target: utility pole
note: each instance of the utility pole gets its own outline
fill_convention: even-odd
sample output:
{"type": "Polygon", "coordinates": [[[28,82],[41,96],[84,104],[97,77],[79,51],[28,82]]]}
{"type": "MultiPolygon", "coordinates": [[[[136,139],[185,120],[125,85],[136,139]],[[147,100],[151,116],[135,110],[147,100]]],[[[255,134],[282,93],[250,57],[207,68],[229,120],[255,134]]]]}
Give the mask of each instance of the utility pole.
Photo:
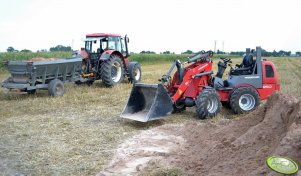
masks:
{"type": "Polygon", "coordinates": [[[214,53],[216,53],[216,42],[218,41],[214,40],[214,53]]]}
{"type": "Polygon", "coordinates": [[[72,39],[72,52],[74,49],[74,39],[72,39]]]}

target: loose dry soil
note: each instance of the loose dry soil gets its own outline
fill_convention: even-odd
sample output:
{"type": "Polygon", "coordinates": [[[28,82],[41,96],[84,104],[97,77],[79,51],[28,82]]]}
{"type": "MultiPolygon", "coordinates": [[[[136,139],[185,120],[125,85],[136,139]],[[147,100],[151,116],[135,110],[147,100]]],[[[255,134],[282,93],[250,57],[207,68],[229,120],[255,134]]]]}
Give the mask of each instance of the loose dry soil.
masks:
{"type": "MultiPolygon", "coordinates": [[[[275,94],[269,98],[265,104],[261,106],[256,110],[239,119],[222,119],[215,122],[192,122],[182,125],[168,125],[162,126],[143,132],[124,142],[116,151],[114,158],[108,166],[101,172],[97,175],[145,175],[146,168],[156,174],[156,170],[172,168],[176,168],[181,170],[181,175],[280,175],[269,169],[264,162],[269,155],[276,155],[287,156],[293,159],[300,165],[301,163],[301,102],[292,96],[280,94],[275,94]],[[155,167],[151,168],[153,163],[157,163],[155,167]]],[[[301,175],[300,172],[296,175],[301,175]]]]}

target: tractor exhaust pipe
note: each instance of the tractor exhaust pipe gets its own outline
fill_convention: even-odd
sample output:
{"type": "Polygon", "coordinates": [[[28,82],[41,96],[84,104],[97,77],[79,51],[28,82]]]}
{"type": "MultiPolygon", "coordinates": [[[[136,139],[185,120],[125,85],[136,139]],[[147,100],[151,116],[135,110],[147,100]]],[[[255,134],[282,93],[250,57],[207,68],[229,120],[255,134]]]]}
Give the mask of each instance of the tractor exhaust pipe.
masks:
{"type": "Polygon", "coordinates": [[[121,117],[137,121],[144,122],[160,119],[165,116],[169,115],[173,111],[173,106],[172,108],[173,103],[167,91],[162,84],[146,84],[136,83],[133,87],[127,104],[122,112],[121,117]]]}

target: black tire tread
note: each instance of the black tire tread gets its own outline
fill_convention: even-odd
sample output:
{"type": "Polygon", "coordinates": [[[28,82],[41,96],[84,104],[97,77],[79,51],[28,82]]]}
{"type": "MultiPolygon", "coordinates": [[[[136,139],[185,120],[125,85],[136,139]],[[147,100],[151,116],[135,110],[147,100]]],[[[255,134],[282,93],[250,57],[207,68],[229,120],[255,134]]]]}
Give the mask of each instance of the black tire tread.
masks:
{"type": "Polygon", "coordinates": [[[111,87],[115,85],[115,84],[119,83],[123,80],[124,76],[124,69],[123,64],[120,58],[116,55],[112,55],[109,60],[105,61],[100,64],[100,69],[99,71],[101,76],[102,82],[106,85],[104,86],[111,87]],[[121,65],[122,72],[121,79],[117,82],[113,82],[112,79],[112,75],[111,70],[112,64],[116,59],[121,65]]]}
{"type": "Polygon", "coordinates": [[[257,91],[250,87],[239,87],[231,93],[230,98],[230,106],[232,110],[235,114],[240,114],[254,110],[259,104],[260,102],[259,96],[257,92],[257,91]],[[250,94],[254,96],[256,102],[254,108],[248,111],[244,111],[244,110],[240,108],[239,103],[239,99],[241,95],[246,94],[246,93],[250,94]]]}
{"type": "Polygon", "coordinates": [[[137,83],[141,81],[142,74],[141,69],[141,67],[139,63],[135,63],[131,62],[129,65],[128,69],[129,73],[129,81],[132,83],[137,83]],[[135,69],[139,69],[140,73],[140,77],[139,80],[135,80],[135,75],[133,74],[135,69]]]}
{"type": "Polygon", "coordinates": [[[48,86],[48,91],[50,95],[54,97],[59,96],[63,96],[65,90],[64,89],[64,84],[61,80],[57,79],[53,79],[55,80],[51,80],[48,86]],[[57,94],[57,92],[55,92],[55,87],[57,84],[61,84],[63,91],[63,93],[61,94],[57,94]]]}
{"type": "Polygon", "coordinates": [[[216,90],[212,89],[204,89],[199,95],[197,98],[196,103],[196,111],[200,119],[205,119],[209,117],[211,118],[217,115],[221,108],[221,105],[220,98],[216,90]],[[207,98],[211,96],[216,96],[216,97],[218,100],[218,106],[217,110],[213,113],[208,112],[207,109],[207,98]]]}

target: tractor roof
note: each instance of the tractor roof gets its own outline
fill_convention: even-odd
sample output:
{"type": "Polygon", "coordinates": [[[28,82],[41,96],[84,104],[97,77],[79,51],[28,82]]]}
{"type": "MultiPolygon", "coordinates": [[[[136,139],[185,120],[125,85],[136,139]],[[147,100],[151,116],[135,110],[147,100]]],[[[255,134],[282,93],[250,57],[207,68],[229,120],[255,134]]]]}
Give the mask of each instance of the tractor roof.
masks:
{"type": "Polygon", "coordinates": [[[108,33],[94,33],[92,34],[87,34],[86,37],[107,37],[112,36],[117,37],[121,37],[121,35],[108,33]]]}

